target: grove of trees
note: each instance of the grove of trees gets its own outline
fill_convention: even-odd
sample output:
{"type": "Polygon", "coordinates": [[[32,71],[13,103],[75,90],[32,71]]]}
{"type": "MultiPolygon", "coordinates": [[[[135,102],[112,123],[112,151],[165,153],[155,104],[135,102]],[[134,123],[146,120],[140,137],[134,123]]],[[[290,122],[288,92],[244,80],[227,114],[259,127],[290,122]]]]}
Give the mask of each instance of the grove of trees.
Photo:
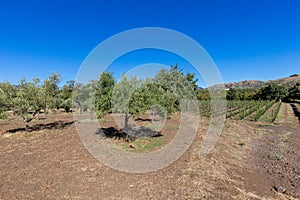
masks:
{"type": "Polygon", "coordinates": [[[196,81],[193,74],[189,73],[185,75],[177,66],[173,66],[169,69],[161,69],[154,78],[150,79],[142,80],[135,77],[127,77],[124,73],[118,82],[115,81],[113,76],[111,73],[105,72],[101,74],[97,83],[95,98],[95,111],[98,117],[101,117],[112,112],[122,114],[124,119],[123,126],[124,131],[128,132],[128,124],[129,118],[145,112],[151,109],[155,109],[156,112],[161,115],[168,114],[165,117],[169,116],[173,113],[180,110],[180,100],[187,98],[191,98],[196,97],[195,90],[196,92],[196,81]],[[166,111],[158,109],[163,107],[166,111]]]}
{"type": "MultiPolygon", "coordinates": [[[[208,89],[198,89],[196,76],[190,73],[184,74],[177,65],[167,69],[163,69],[158,72],[154,78],[144,79],[139,79],[136,77],[128,77],[124,73],[117,82],[111,72],[103,72],[97,80],[92,80],[85,84],[72,81],[68,81],[60,88],[61,76],[56,73],[52,73],[46,80],[42,81],[36,78],[32,80],[21,79],[17,85],[13,85],[8,82],[0,83],[0,118],[5,118],[7,115],[7,111],[12,111],[13,115],[19,115],[24,121],[25,129],[29,130],[29,124],[35,117],[38,119],[41,112],[47,114],[50,110],[54,112],[59,109],[63,109],[67,112],[72,112],[77,110],[81,113],[85,111],[95,112],[99,119],[109,113],[118,113],[124,115],[124,130],[127,131],[129,118],[145,112],[150,109],[156,109],[156,112],[167,117],[173,113],[188,108],[183,108],[181,102],[185,99],[192,99],[195,97],[200,101],[210,101],[210,94],[208,89]]],[[[260,88],[237,89],[231,88],[226,93],[227,100],[252,100],[299,101],[300,97],[300,82],[289,88],[275,83],[270,83],[260,88]]],[[[207,107],[205,103],[201,107],[207,107]]]]}
{"type": "Polygon", "coordinates": [[[38,78],[29,81],[24,78],[20,80],[19,85],[13,85],[7,82],[0,84],[0,117],[4,118],[6,115],[6,111],[12,111],[14,115],[18,115],[24,120],[25,130],[29,130],[29,124],[35,117],[38,119],[41,112],[46,114],[50,111],[55,112],[59,109],[64,109],[67,113],[78,109],[80,113],[87,111],[94,112],[100,118],[109,113],[117,113],[124,114],[124,130],[127,131],[129,118],[145,112],[151,108],[160,106],[164,108],[166,112],[159,109],[155,110],[161,114],[167,113],[168,116],[173,113],[180,110],[180,100],[184,98],[189,98],[195,96],[195,92],[197,87],[196,82],[195,75],[190,73],[184,74],[177,65],[167,69],[163,69],[152,79],[141,80],[136,77],[127,77],[124,73],[117,83],[111,72],[104,72],[99,76],[98,80],[92,80],[88,83],[84,84],[73,81],[69,81],[60,88],[61,76],[56,73],[52,73],[47,79],[41,82],[38,78]]]}
{"type": "Polygon", "coordinates": [[[227,100],[271,100],[280,101],[278,100],[287,101],[296,101],[300,99],[300,83],[295,83],[295,85],[291,87],[287,87],[279,84],[273,83],[272,82],[260,88],[254,89],[256,88],[239,89],[231,88],[227,91],[227,95],[226,96],[227,100]]]}
{"type": "Polygon", "coordinates": [[[24,121],[25,125],[25,130],[28,130],[30,121],[32,121],[36,115],[39,120],[39,115],[42,110],[46,114],[48,113],[49,109],[56,110],[60,108],[64,108],[66,112],[70,112],[72,105],[72,92],[74,84],[74,81],[69,82],[60,89],[58,85],[60,83],[61,79],[60,75],[56,73],[52,73],[48,78],[41,83],[39,79],[35,78],[33,80],[29,81],[24,78],[21,79],[18,85],[13,85],[7,82],[3,83],[0,83],[0,98],[1,102],[0,106],[1,112],[1,117],[4,118],[6,117],[6,111],[12,110],[13,115],[17,115],[21,117],[24,121]]]}

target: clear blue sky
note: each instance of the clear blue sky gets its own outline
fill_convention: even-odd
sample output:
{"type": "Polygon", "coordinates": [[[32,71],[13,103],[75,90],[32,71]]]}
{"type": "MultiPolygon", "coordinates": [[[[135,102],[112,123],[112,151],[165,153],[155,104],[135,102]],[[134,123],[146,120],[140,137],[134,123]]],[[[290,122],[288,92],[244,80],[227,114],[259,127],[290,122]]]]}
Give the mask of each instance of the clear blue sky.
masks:
{"type": "MultiPolygon", "coordinates": [[[[129,29],[148,26],[170,28],[181,32],[193,38],[205,48],[217,65],[225,82],[238,81],[246,79],[255,79],[266,80],[279,78],[300,72],[300,0],[294,0],[210,0],[204,1],[200,0],[188,1],[155,0],[147,1],[119,0],[101,1],[77,0],[25,1],[5,0],[0,2],[0,81],[9,81],[16,84],[23,75],[29,79],[36,77],[44,79],[53,71],[60,73],[64,81],[74,79],[82,61],[92,49],[102,41],[115,34],[129,29]]],[[[117,75],[129,69],[125,62],[124,68],[119,67],[113,72],[117,75]]],[[[168,64],[175,64],[171,58],[168,64]]],[[[157,60],[162,60],[158,55],[157,60]]],[[[186,66],[178,66],[185,69],[186,66]]],[[[142,59],[143,55],[137,58],[142,59]]]]}

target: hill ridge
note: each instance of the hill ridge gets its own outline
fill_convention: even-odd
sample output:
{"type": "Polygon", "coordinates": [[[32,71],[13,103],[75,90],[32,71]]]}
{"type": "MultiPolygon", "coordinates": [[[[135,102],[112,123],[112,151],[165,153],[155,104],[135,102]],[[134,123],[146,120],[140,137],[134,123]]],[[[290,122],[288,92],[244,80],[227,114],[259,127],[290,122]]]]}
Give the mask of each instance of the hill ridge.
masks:
{"type": "MultiPolygon", "coordinates": [[[[272,80],[265,81],[257,80],[243,80],[238,82],[234,82],[224,83],[225,87],[228,89],[233,88],[238,89],[255,88],[259,88],[270,83],[273,83],[286,86],[293,86],[295,83],[300,82],[300,74],[294,74],[288,77],[272,80]]],[[[216,87],[217,85],[213,86],[211,87],[216,87]]]]}

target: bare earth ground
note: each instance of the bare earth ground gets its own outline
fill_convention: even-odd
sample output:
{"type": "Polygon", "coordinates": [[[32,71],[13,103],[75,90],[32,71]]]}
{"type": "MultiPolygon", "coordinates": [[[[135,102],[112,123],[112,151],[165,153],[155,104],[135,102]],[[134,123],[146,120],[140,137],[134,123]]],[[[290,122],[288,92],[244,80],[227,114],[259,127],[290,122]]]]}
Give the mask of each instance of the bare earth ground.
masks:
{"type": "MultiPolygon", "coordinates": [[[[32,131],[28,133],[22,131],[23,122],[17,118],[12,118],[7,121],[0,121],[0,199],[116,199],[300,199],[300,146],[299,119],[290,103],[282,105],[276,125],[271,125],[242,121],[227,120],[223,132],[214,150],[205,159],[199,159],[198,155],[202,139],[208,127],[208,120],[203,118],[201,121],[197,136],[192,145],[184,155],[168,167],[158,171],[144,174],[130,174],[117,171],[105,166],[91,156],[85,148],[79,138],[71,114],[62,114],[50,115],[40,121],[36,120],[31,123],[32,131]]],[[[171,124],[169,128],[171,133],[176,128],[171,124]]],[[[170,137],[166,136],[168,142],[170,137]]]]}

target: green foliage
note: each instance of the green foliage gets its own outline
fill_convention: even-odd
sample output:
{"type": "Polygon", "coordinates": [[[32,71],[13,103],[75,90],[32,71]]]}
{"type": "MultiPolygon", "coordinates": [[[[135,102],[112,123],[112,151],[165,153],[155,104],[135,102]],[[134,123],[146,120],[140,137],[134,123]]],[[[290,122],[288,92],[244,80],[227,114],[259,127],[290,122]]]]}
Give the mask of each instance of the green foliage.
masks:
{"type": "Polygon", "coordinates": [[[48,113],[48,110],[51,109],[56,109],[60,107],[59,103],[60,104],[61,103],[58,98],[60,90],[59,92],[59,89],[58,84],[59,84],[61,80],[61,76],[58,74],[53,72],[48,78],[49,79],[44,80],[42,87],[41,93],[41,97],[42,101],[41,101],[43,109],[44,109],[45,113],[48,113]]]}
{"type": "MultiPolygon", "coordinates": [[[[166,112],[168,117],[173,113],[183,109],[187,110],[192,108],[189,103],[185,104],[182,102],[187,99],[196,99],[195,97],[196,81],[193,74],[188,74],[185,76],[177,66],[175,66],[168,69],[161,69],[153,79],[140,80],[135,77],[127,78],[125,74],[123,74],[119,82],[114,85],[114,89],[112,95],[112,113],[122,113],[124,116],[124,129],[127,130],[128,126],[128,119],[139,114],[144,113],[150,109],[164,117],[165,117],[166,112]]],[[[109,107],[109,98],[101,101],[107,102],[107,106],[102,110],[107,111],[109,107]]],[[[101,95],[97,95],[97,98],[102,98],[101,95]]],[[[110,89],[113,85],[111,83],[109,87],[110,89]]],[[[107,93],[105,93],[106,97],[107,93]]]]}
{"type": "Polygon", "coordinates": [[[211,101],[209,100],[201,100],[203,101],[199,101],[198,105],[199,105],[200,114],[201,116],[210,117],[212,108],[211,107],[211,101]]]}
{"type": "MultiPolygon", "coordinates": [[[[131,98],[135,98],[138,101],[137,92],[135,92],[138,88],[139,80],[135,77],[128,79],[125,74],[123,74],[119,81],[115,86],[113,93],[112,106],[113,104],[113,112],[120,113],[130,114],[133,115],[139,112],[136,110],[139,109],[139,106],[133,107],[129,107],[129,105],[131,98]],[[132,96],[134,92],[136,97],[132,97],[132,96]]],[[[136,103],[135,105],[140,104],[137,102],[136,103]]],[[[135,106],[134,105],[130,105],[133,106],[135,106]]]]}
{"type": "Polygon", "coordinates": [[[96,115],[99,117],[101,117],[111,112],[111,99],[113,90],[115,83],[112,73],[107,72],[103,72],[100,76],[98,81],[97,84],[95,96],[95,107],[96,115]]]}
{"type": "Polygon", "coordinates": [[[276,119],[280,110],[281,104],[282,106],[282,102],[281,100],[278,104],[277,102],[277,106],[275,110],[276,111],[272,111],[273,115],[272,118],[272,122],[275,122],[276,119]]]}
{"type": "Polygon", "coordinates": [[[239,89],[231,88],[227,91],[226,98],[228,100],[253,100],[255,96],[256,92],[257,93],[256,89],[249,88],[243,89],[239,89]]]}
{"type": "Polygon", "coordinates": [[[274,153],[270,155],[270,158],[276,160],[280,161],[280,160],[284,159],[284,156],[282,154],[276,153],[274,153]]]}
{"type": "Polygon", "coordinates": [[[60,91],[60,96],[59,94],[60,100],[60,107],[65,109],[66,112],[70,112],[72,107],[72,95],[75,84],[75,81],[71,80],[72,81],[69,81],[64,85],[60,91]]]}
{"type": "Polygon", "coordinates": [[[239,100],[239,97],[236,89],[232,88],[231,87],[228,91],[226,96],[227,100],[239,100]]]}
{"type": "MultiPolygon", "coordinates": [[[[197,95],[196,94],[196,88],[195,84],[197,80],[194,80],[194,75],[190,74],[184,75],[181,70],[179,70],[177,65],[175,66],[171,66],[170,70],[163,69],[159,71],[154,79],[154,82],[157,86],[155,91],[157,96],[158,103],[166,109],[168,114],[169,115],[181,109],[190,109],[188,108],[180,108],[180,101],[189,100],[196,100],[197,95]]],[[[186,104],[181,104],[181,106],[184,105],[186,104]]]]}
{"type": "Polygon", "coordinates": [[[289,88],[287,100],[288,99],[293,101],[294,100],[298,101],[296,100],[300,100],[300,82],[298,83],[296,83],[293,87],[289,88]]]}
{"type": "Polygon", "coordinates": [[[289,135],[288,133],[283,133],[279,135],[280,140],[284,142],[289,142],[289,138],[290,140],[289,135]]]}
{"type": "Polygon", "coordinates": [[[39,93],[40,95],[40,88],[37,86],[38,82],[37,80],[29,81],[24,80],[26,79],[22,79],[18,87],[16,94],[15,100],[15,104],[16,112],[22,116],[24,119],[24,115],[27,115],[30,111],[34,114],[41,109],[40,98],[39,93]]]}
{"type": "Polygon", "coordinates": [[[257,111],[259,107],[261,107],[262,104],[263,106],[263,102],[261,101],[238,101],[240,102],[244,102],[241,105],[241,106],[238,111],[238,119],[243,119],[248,116],[252,114],[253,112],[257,111]]]}
{"type": "Polygon", "coordinates": [[[85,99],[87,96],[87,92],[86,95],[83,89],[84,88],[84,84],[80,83],[76,83],[74,86],[73,91],[73,106],[80,109],[80,113],[84,112],[83,111],[82,105],[82,101],[83,101],[87,100],[85,99]]]}
{"type": "Polygon", "coordinates": [[[4,109],[1,108],[0,111],[0,119],[7,119],[7,115],[4,109]]]}
{"type": "Polygon", "coordinates": [[[90,82],[86,84],[78,83],[75,84],[73,90],[73,106],[81,111],[79,112],[81,113],[84,111],[89,111],[91,112],[95,110],[94,106],[93,97],[95,95],[96,87],[96,81],[91,80],[90,82]]]}
{"type": "Polygon", "coordinates": [[[296,92],[294,91],[288,92],[287,88],[285,86],[276,84],[277,83],[270,83],[265,86],[264,86],[259,89],[250,88],[242,89],[230,88],[227,92],[226,96],[227,100],[275,100],[277,101],[285,99],[288,95],[289,94],[293,94],[296,92]]]}
{"type": "Polygon", "coordinates": [[[141,113],[143,113],[150,109],[150,106],[154,104],[158,101],[157,94],[156,95],[154,91],[152,91],[151,83],[145,84],[145,82],[141,81],[136,83],[137,87],[132,94],[132,95],[129,102],[130,114],[133,116],[135,116],[141,113]]]}
{"type": "Polygon", "coordinates": [[[127,132],[128,128],[128,121],[130,117],[135,116],[135,115],[146,111],[146,104],[139,101],[143,98],[139,95],[141,94],[138,89],[141,83],[136,77],[131,77],[129,80],[124,73],[119,82],[116,84],[112,94],[112,112],[114,113],[118,113],[123,114],[124,118],[124,131],[127,132]]]}
{"type": "Polygon", "coordinates": [[[1,102],[0,105],[0,119],[7,119],[7,117],[8,117],[6,112],[7,110],[5,108],[5,104],[4,106],[1,102]]]}
{"type": "Polygon", "coordinates": [[[197,83],[198,79],[195,79],[195,74],[194,73],[190,74],[192,73],[188,73],[185,75],[187,80],[190,84],[194,91],[195,90],[197,89],[197,83]]]}
{"type": "MultiPolygon", "coordinates": [[[[226,117],[228,118],[237,119],[241,119],[239,120],[246,118],[249,120],[257,120],[275,103],[275,101],[267,101],[263,100],[257,101],[241,101],[231,100],[233,101],[228,101],[227,105],[227,110],[226,117]]],[[[270,119],[272,118],[271,116],[270,119]]]]}
{"type": "Polygon", "coordinates": [[[38,86],[39,80],[37,79],[32,80],[34,81],[26,81],[25,79],[21,79],[20,83],[19,83],[15,98],[14,97],[15,104],[14,106],[16,114],[17,114],[23,118],[25,122],[25,130],[29,130],[29,123],[37,113],[41,110],[42,106],[40,95],[41,91],[40,93],[41,88],[39,87],[38,86]]]}
{"type": "Polygon", "coordinates": [[[283,86],[274,83],[270,83],[266,86],[261,88],[258,92],[256,96],[257,99],[266,100],[274,100],[276,101],[284,99],[287,95],[288,93],[287,89],[283,86]]]}
{"type": "Polygon", "coordinates": [[[206,90],[198,90],[196,91],[197,97],[198,100],[201,101],[206,100],[210,100],[211,99],[210,95],[209,90],[205,89],[206,90]]]}
{"type": "Polygon", "coordinates": [[[3,117],[4,111],[12,110],[14,114],[18,115],[25,120],[25,129],[28,130],[30,121],[43,110],[46,112],[50,109],[64,108],[67,112],[70,111],[72,104],[71,100],[74,81],[70,81],[60,90],[58,86],[60,80],[60,75],[56,73],[52,73],[52,75],[41,84],[39,79],[35,78],[31,81],[26,81],[25,78],[21,79],[18,85],[14,86],[9,83],[1,83],[0,86],[0,117],[3,117]]]}
{"type": "Polygon", "coordinates": [[[154,82],[150,82],[149,80],[149,83],[147,83],[141,88],[140,93],[144,93],[145,94],[143,98],[145,99],[146,103],[147,104],[153,106],[158,105],[162,107],[166,110],[168,116],[175,112],[179,110],[178,103],[176,96],[170,88],[168,88],[164,85],[154,82]]]}
{"type": "Polygon", "coordinates": [[[15,109],[16,104],[15,100],[17,88],[9,83],[8,82],[6,83],[1,83],[0,86],[0,111],[2,118],[6,118],[5,111],[10,110],[12,110],[15,115],[15,113],[16,107],[15,109]]]}
{"type": "Polygon", "coordinates": [[[275,102],[276,101],[271,101],[267,103],[263,106],[258,108],[255,115],[254,115],[253,119],[254,121],[258,121],[263,114],[264,116],[264,114],[268,109],[272,107],[272,106],[275,102]]]}
{"type": "Polygon", "coordinates": [[[151,138],[142,137],[135,140],[129,145],[127,144],[129,143],[121,143],[116,145],[123,150],[127,151],[138,152],[138,153],[145,152],[153,151],[153,150],[157,149],[163,145],[164,141],[162,137],[159,137],[151,138]],[[133,147],[135,148],[132,148],[133,147]]]}

